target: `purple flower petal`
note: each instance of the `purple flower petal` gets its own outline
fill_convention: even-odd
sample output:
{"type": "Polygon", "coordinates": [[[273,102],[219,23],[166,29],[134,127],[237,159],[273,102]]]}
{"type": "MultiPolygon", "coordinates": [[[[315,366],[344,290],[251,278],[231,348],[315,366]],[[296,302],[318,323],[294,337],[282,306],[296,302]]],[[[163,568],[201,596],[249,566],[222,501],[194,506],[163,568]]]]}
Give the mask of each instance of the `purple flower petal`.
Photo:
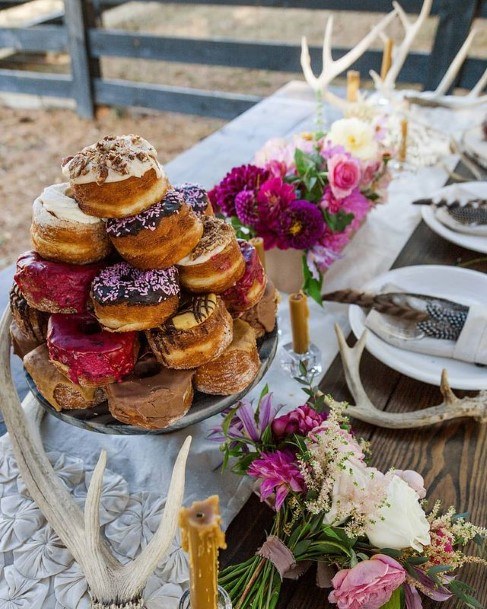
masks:
{"type": "Polygon", "coordinates": [[[423,609],[421,598],[417,590],[412,586],[408,584],[404,584],[405,601],[406,609],[423,609]]]}
{"type": "Polygon", "coordinates": [[[258,430],[256,426],[254,415],[254,411],[251,403],[242,401],[238,410],[237,411],[236,416],[241,420],[248,435],[253,441],[257,441],[261,438],[258,430]]]}

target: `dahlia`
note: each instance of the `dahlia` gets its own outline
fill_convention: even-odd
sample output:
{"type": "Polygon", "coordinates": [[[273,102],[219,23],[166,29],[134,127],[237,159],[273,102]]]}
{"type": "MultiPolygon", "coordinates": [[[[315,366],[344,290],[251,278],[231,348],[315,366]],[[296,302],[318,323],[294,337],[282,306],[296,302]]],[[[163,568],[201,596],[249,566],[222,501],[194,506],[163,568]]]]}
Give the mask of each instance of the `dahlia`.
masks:
{"type": "Polygon", "coordinates": [[[250,164],[233,168],[209,194],[212,204],[226,216],[232,216],[236,215],[235,200],[238,194],[242,191],[251,191],[256,192],[264,181],[268,179],[268,172],[264,169],[250,164]]]}
{"type": "Polygon", "coordinates": [[[277,177],[266,180],[261,186],[258,192],[257,197],[259,212],[262,218],[265,218],[266,224],[271,223],[279,217],[282,212],[295,198],[295,192],[293,186],[284,182],[282,179],[277,177]]]}
{"type": "Polygon", "coordinates": [[[294,248],[295,249],[307,249],[315,245],[322,236],[325,229],[325,223],[321,211],[313,204],[305,200],[295,200],[289,204],[288,208],[284,210],[279,219],[279,227],[278,231],[279,237],[278,245],[282,249],[294,248]]]}
{"type": "Polygon", "coordinates": [[[238,219],[245,225],[255,228],[259,221],[259,215],[256,196],[254,191],[248,190],[242,190],[235,198],[235,208],[238,219]]]}

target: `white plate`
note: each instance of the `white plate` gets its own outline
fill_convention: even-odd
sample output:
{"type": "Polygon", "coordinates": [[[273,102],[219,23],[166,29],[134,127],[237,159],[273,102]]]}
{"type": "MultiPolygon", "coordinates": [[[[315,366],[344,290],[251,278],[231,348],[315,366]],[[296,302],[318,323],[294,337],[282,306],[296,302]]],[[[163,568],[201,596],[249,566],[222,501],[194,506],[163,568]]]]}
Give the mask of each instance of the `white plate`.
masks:
{"type": "MultiPolygon", "coordinates": [[[[455,267],[434,265],[422,265],[394,269],[371,280],[362,287],[363,291],[378,292],[389,282],[407,291],[446,298],[467,305],[487,303],[487,275],[472,270],[455,267]]],[[[440,385],[442,368],[447,369],[451,386],[456,389],[473,390],[487,389],[487,368],[452,359],[425,355],[393,347],[369,331],[366,343],[367,350],[383,363],[409,377],[438,386],[440,385]]],[[[360,337],[364,331],[366,314],[363,309],[354,305],[349,308],[349,320],[356,338],[360,337]]]]}
{"type": "MultiPolygon", "coordinates": [[[[434,212],[434,207],[424,205],[421,210],[423,219],[428,226],[437,234],[449,241],[470,250],[486,254],[487,252],[487,237],[466,234],[458,232],[446,226],[438,220],[434,212]]],[[[469,182],[462,184],[457,184],[446,187],[437,192],[433,198],[435,200],[439,199],[443,196],[448,200],[451,192],[464,188],[476,196],[487,199],[487,182],[469,182]]]]}
{"type": "Polygon", "coordinates": [[[484,137],[483,129],[481,125],[480,125],[466,131],[462,139],[463,148],[467,155],[469,155],[483,167],[487,169],[487,142],[484,137]]]}

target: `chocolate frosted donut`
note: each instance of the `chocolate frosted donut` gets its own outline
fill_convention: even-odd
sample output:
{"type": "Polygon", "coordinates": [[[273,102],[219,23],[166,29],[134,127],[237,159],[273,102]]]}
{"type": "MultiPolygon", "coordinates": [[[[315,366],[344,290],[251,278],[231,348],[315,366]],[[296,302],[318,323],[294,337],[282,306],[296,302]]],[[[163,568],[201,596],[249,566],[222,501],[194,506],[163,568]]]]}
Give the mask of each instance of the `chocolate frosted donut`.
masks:
{"type": "Polygon", "coordinates": [[[28,304],[18,285],[14,282],[12,285],[9,296],[10,309],[12,314],[13,319],[22,334],[29,338],[38,345],[45,342],[47,333],[48,314],[35,309],[28,304]]]}
{"type": "Polygon", "coordinates": [[[213,209],[206,190],[197,184],[188,183],[184,183],[175,187],[176,191],[182,195],[185,201],[193,210],[198,215],[213,215],[213,209]]]}
{"type": "Polygon", "coordinates": [[[133,372],[119,383],[112,384],[107,387],[109,409],[113,417],[124,423],[151,429],[163,429],[184,416],[192,404],[193,396],[192,380],[195,370],[169,370],[158,363],[152,355],[146,355],[137,362],[133,372]]]}
{"type": "Polygon", "coordinates": [[[125,262],[121,262],[104,269],[96,276],[92,284],[91,296],[96,317],[105,328],[112,331],[125,332],[137,330],[143,330],[154,327],[162,323],[178,309],[180,290],[178,280],[178,270],[174,267],[162,270],[154,270],[142,271],[131,266],[125,262]]]}
{"type": "Polygon", "coordinates": [[[149,344],[158,361],[170,368],[183,369],[195,368],[204,364],[219,356],[232,341],[233,325],[232,319],[220,297],[213,294],[195,296],[184,302],[176,314],[166,322],[163,326],[149,330],[146,334],[149,344]]]}
{"type": "Polygon", "coordinates": [[[113,244],[123,258],[135,267],[143,269],[158,269],[167,268],[173,265],[186,255],[196,246],[203,232],[202,223],[180,193],[170,189],[162,200],[138,214],[124,218],[107,220],[107,232],[113,244]]]}

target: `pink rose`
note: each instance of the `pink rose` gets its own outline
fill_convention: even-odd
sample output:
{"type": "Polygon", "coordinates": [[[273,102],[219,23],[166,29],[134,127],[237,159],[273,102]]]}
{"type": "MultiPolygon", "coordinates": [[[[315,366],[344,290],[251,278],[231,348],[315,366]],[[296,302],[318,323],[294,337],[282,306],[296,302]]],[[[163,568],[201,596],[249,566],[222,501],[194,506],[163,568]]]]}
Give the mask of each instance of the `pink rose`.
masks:
{"type": "Polygon", "coordinates": [[[396,561],[387,555],[377,554],[369,560],[360,562],[351,569],[344,569],[338,572],[332,581],[334,589],[329,596],[329,602],[337,604],[338,609],[378,609],[389,601],[394,590],[403,584],[406,578],[406,573],[403,567],[396,561]]]}
{"type": "Polygon", "coordinates": [[[359,185],[361,177],[361,166],[359,161],[346,154],[337,154],[331,157],[328,162],[328,179],[334,196],[340,199],[350,195],[353,190],[359,185]]]}
{"type": "Polygon", "coordinates": [[[362,174],[360,184],[361,188],[366,188],[371,185],[376,175],[380,171],[382,162],[379,160],[375,160],[364,163],[362,170],[362,174]]]}

